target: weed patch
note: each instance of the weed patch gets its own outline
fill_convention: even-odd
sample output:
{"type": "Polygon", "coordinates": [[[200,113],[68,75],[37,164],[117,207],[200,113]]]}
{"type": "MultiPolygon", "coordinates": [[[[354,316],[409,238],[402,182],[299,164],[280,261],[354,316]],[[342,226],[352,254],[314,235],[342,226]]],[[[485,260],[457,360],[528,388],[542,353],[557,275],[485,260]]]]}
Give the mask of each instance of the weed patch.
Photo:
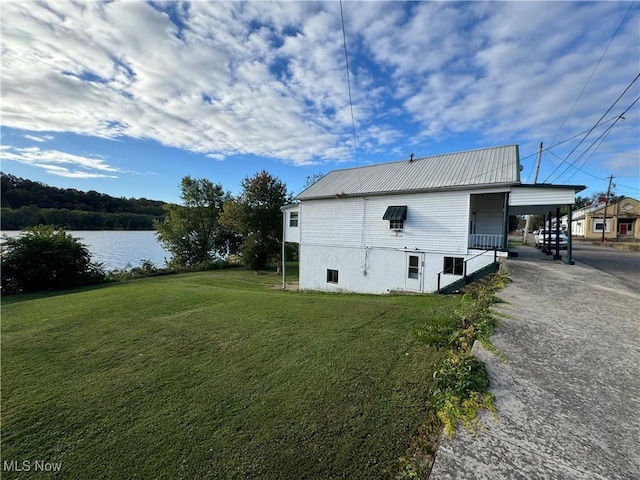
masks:
{"type": "Polygon", "coordinates": [[[416,332],[416,336],[432,347],[447,350],[447,354],[433,374],[431,392],[428,403],[437,418],[430,417],[412,440],[406,455],[399,460],[399,471],[397,479],[425,478],[430,471],[437,447],[438,435],[425,436],[423,432],[444,429],[445,435],[454,436],[459,421],[474,435],[481,424],[477,414],[483,409],[497,415],[493,396],[489,391],[489,379],[485,365],[471,353],[474,342],[478,341],[488,350],[506,360],[489,340],[500,323],[499,314],[491,310],[491,306],[501,302],[496,293],[509,282],[508,274],[501,265],[499,272],[491,276],[488,284],[474,287],[463,296],[463,306],[455,311],[454,315],[431,322],[416,332]]]}

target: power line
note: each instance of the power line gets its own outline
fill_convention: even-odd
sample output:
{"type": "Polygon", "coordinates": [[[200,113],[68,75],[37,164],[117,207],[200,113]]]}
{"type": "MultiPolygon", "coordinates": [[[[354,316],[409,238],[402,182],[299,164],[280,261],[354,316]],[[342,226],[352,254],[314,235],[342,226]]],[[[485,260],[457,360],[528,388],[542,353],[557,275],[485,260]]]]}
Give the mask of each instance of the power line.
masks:
{"type": "MultiPolygon", "coordinates": [[[[590,131],[590,129],[587,129],[563,140],[555,144],[545,148],[543,148],[543,152],[549,151],[549,150],[569,141],[590,131]]],[[[603,122],[600,122],[595,125],[596,129],[599,126],[615,120],[619,116],[614,116],[603,122]]],[[[532,157],[538,154],[538,152],[534,153],[521,158],[520,160],[524,160],[532,157]]]]}
{"type": "MultiPolygon", "coordinates": [[[[627,109],[619,116],[617,118],[593,143],[579,156],[570,164],[566,167],[564,171],[555,178],[557,179],[563,175],[570,168],[574,166],[576,162],[592,148],[598,141],[602,137],[608,134],[608,133],[623,116],[627,112],[640,100],[640,97],[637,97],[627,109]]],[[[567,156],[563,162],[566,162],[567,156]]],[[[573,151],[571,152],[575,151],[575,147],[573,151]]],[[[548,178],[554,173],[552,173],[548,178]]]]}
{"type": "MultiPolygon", "coordinates": [[[[574,167],[578,170],[596,179],[601,180],[606,180],[606,178],[604,177],[599,177],[578,167],[574,167]]],[[[554,156],[560,160],[562,160],[562,158],[550,151],[547,152],[554,156]]],[[[566,180],[568,181],[571,177],[570,178],[566,180]]]]}
{"type": "Polygon", "coordinates": [[[616,182],[616,187],[622,187],[624,189],[628,189],[636,191],[640,191],[640,188],[636,187],[634,187],[622,185],[616,182]]]}
{"type": "Polygon", "coordinates": [[[570,109],[570,110],[556,133],[553,138],[551,143],[553,143],[564,126],[579,100],[587,87],[600,64],[607,52],[610,46],[622,27],[629,13],[636,2],[636,0],[634,0],[629,7],[625,14],[625,15],[617,28],[592,71],[585,84],[570,109]]]}
{"type": "Polygon", "coordinates": [[[581,168],[585,166],[591,159],[596,152],[604,142],[612,129],[608,129],[604,134],[600,140],[600,141],[592,151],[589,156],[589,157],[584,160],[580,166],[575,165],[574,167],[576,170],[564,181],[568,181],[576,175],[578,171],[592,175],[587,172],[581,168]]]}
{"type": "MultiPolygon", "coordinates": [[[[557,171],[560,166],[568,160],[568,159],[575,151],[586,139],[593,130],[597,127],[600,122],[618,102],[632,86],[640,77],[640,72],[634,79],[626,88],[622,93],[615,101],[607,110],[596,123],[588,132],[583,138],[571,151],[559,165],[545,178],[544,183],[557,171]]],[[[614,123],[617,122],[620,117],[618,117],[614,123]]]]}
{"type": "Polygon", "coordinates": [[[356,163],[358,170],[358,175],[360,183],[361,183],[360,177],[358,149],[357,142],[354,113],[353,108],[352,94],[350,80],[349,66],[347,49],[346,38],[346,31],[345,27],[342,0],[340,0],[340,7],[341,21],[343,37],[343,43],[345,58],[347,80],[348,88],[348,92],[352,125],[352,129],[354,148],[356,163]]]}

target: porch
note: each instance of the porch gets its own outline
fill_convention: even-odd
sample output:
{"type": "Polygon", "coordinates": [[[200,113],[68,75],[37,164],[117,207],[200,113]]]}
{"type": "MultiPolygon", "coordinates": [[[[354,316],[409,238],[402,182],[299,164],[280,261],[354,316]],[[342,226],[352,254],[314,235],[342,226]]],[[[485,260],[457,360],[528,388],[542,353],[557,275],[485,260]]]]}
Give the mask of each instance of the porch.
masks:
{"type": "Polygon", "coordinates": [[[471,249],[495,250],[499,250],[503,249],[503,235],[489,234],[470,234],[468,240],[468,248],[471,249]]]}
{"type": "Polygon", "coordinates": [[[506,251],[508,247],[507,238],[509,221],[508,216],[508,195],[505,191],[500,193],[476,194],[470,194],[470,207],[468,241],[468,249],[497,250],[506,251]]]}

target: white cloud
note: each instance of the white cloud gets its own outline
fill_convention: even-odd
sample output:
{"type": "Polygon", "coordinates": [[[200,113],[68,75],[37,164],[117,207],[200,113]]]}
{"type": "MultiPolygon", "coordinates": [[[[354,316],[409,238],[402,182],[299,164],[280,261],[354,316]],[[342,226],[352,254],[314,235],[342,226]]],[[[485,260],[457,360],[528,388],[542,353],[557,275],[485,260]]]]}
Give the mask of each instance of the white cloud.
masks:
{"type": "Polygon", "coordinates": [[[98,158],[94,156],[82,156],[56,150],[42,150],[38,147],[32,147],[20,148],[7,145],[2,145],[0,148],[0,158],[4,161],[14,161],[26,164],[43,169],[48,173],[59,176],[77,178],[119,178],[114,174],[121,171],[107,164],[103,158],[98,158]]]}
{"type": "Polygon", "coordinates": [[[45,135],[39,136],[26,134],[22,136],[29,140],[35,141],[40,143],[43,142],[54,139],[55,138],[51,135],[45,135]]]}
{"type": "MultiPolygon", "coordinates": [[[[34,133],[28,139],[44,138],[35,132],[69,132],[113,139],[125,136],[145,139],[203,154],[216,160],[239,154],[251,154],[301,164],[353,159],[349,98],[347,89],[339,5],[335,2],[165,2],[50,2],[3,2],[2,7],[2,124],[34,133]]],[[[539,139],[563,138],[591,126],[637,73],[638,63],[628,59],[640,57],[639,8],[634,8],[561,132],[559,127],[627,9],[627,4],[600,2],[470,2],[344,2],[356,126],[364,154],[398,150],[400,144],[423,144],[464,134],[476,135],[481,142],[500,144],[518,142],[534,150],[539,139]]],[[[628,149],[637,145],[639,114],[635,108],[625,125],[617,126],[607,140],[628,149]]]]}

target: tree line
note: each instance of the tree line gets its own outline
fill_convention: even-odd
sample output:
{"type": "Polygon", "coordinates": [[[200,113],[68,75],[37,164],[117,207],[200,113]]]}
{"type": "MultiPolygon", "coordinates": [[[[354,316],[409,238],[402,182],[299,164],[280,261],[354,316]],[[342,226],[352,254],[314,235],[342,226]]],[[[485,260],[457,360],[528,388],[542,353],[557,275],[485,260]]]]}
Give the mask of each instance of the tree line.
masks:
{"type": "Polygon", "coordinates": [[[38,182],[3,173],[1,173],[1,230],[14,230],[43,224],[77,230],[117,229],[146,230],[153,229],[153,221],[163,219],[165,202],[143,198],[138,199],[132,198],[114,197],[94,191],[85,192],[74,189],[66,189],[54,187],[38,182]]]}
{"type": "MultiPolygon", "coordinates": [[[[264,270],[271,261],[279,259],[283,219],[280,207],[293,200],[283,182],[263,171],[242,181],[242,192],[235,196],[210,180],[184,177],[181,182],[181,205],[164,203],[162,219],[153,219],[153,225],[157,230],[158,239],[173,256],[164,271],[168,273],[186,270],[216,268],[229,264],[228,259],[232,254],[249,269],[264,270]]],[[[46,224],[26,228],[21,236],[12,239],[5,235],[0,246],[2,292],[7,293],[21,293],[52,289],[66,288],[103,282],[109,279],[101,264],[94,263],[88,250],[78,239],[53,225],[59,223],[53,215],[46,224]]],[[[50,211],[59,213],[62,209],[23,207],[18,210],[32,210],[42,215],[50,211]]],[[[73,214],[88,215],[128,215],[124,213],[87,212],[75,210],[73,214]]],[[[154,274],[163,273],[155,268],[145,268],[154,274]]]]}

